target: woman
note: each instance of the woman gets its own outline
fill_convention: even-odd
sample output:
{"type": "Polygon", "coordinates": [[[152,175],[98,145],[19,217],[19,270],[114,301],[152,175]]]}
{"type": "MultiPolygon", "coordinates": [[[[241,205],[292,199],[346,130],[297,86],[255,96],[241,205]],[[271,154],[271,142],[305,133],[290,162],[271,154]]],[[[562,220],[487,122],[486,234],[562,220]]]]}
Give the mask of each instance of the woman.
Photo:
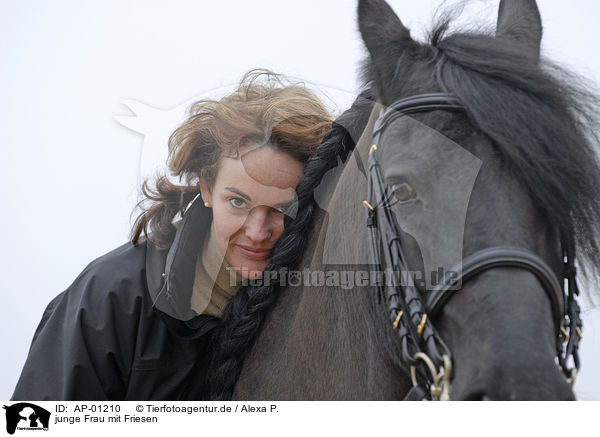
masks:
{"type": "Polygon", "coordinates": [[[171,135],[169,169],[185,184],[177,185],[164,176],[157,179],[155,190],[144,185],[143,211],[136,222],[131,241],[90,263],[69,288],[50,302],[35,333],[27,360],[13,395],[13,400],[180,400],[202,398],[208,362],[207,349],[210,336],[229,301],[246,279],[258,279],[269,262],[271,250],[284,231],[284,218],[295,214],[295,188],[303,172],[303,166],[332,124],[324,105],[310,92],[300,85],[285,85],[278,76],[263,72],[249,72],[235,92],[219,101],[204,100],[192,105],[189,118],[171,135]]]}

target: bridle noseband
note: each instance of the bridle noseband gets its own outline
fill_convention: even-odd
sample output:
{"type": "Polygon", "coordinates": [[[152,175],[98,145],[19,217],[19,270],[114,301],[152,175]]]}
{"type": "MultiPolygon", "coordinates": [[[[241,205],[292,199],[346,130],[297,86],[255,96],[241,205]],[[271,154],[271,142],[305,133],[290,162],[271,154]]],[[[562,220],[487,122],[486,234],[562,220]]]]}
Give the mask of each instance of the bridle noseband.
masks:
{"type": "Polygon", "coordinates": [[[445,277],[441,284],[425,296],[411,283],[402,283],[399,273],[408,272],[406,260],[402,249],[400,228],[392,211],[381,170],[374,155],[382,133],[391,122],[403,115],[437,110],[456,111],[466,111],[456,97],[446,93],[433,93],[414,96],[396,101],[379,115],[374,127],[373,142],[368,158],[368,191],[365,206],[371,256],[374,263],[384,275],[377,286],[379,294],[385,298],[392,323],[401,340],[401,357],[404,368],[410,374],[413,386],[404,399],[411,400],[431,399],[436,400],[449,400],[449,389],[452,370],[451,353],[431,322],[457,287],[483,271],[499,267],[513,267],[525,269],[536,275],[551,302],[556,331],[556,351],[558,363],[568,381],[572,386],[579,366],[578,347],[582,334],[582,325],[579,306],[575,298],[579,294],[575,278],[573,242],[562,242],[564,270],[560,281],[550,267],[538,256],[527,249],[512,247],[492,247],[478,251],[465,258],[453,270],[458,275],[445,277]],[[569,356],[573,357],[573,368],[567,363],[569,356]]]}

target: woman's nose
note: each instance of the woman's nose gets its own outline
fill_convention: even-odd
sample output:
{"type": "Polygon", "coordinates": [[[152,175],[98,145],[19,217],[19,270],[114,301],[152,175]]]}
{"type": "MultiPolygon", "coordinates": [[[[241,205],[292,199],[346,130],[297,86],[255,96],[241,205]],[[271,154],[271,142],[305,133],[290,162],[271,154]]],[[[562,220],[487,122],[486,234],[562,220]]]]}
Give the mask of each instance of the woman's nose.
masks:
{"type": "Polygon", "coordinates": [[[245,230],[245,234],[252,242],[261,242],[269,239],[272,235],[271,222],[267,208],[253,208],[247,218],[244,224],[245,230]]]}

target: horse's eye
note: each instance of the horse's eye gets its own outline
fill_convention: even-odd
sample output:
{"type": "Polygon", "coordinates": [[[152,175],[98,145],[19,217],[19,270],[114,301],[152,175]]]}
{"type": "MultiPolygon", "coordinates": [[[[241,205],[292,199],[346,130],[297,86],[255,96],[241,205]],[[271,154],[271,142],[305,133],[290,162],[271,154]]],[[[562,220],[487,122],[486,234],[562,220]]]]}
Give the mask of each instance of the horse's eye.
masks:
{"type": "Polygon", "coordinates": [[[392,192],[395,199],[399,202],[405,202],[415,198],[416,196],[416,192],[410,184],[406,183],[396,184],[392,186],[392,192]]]}

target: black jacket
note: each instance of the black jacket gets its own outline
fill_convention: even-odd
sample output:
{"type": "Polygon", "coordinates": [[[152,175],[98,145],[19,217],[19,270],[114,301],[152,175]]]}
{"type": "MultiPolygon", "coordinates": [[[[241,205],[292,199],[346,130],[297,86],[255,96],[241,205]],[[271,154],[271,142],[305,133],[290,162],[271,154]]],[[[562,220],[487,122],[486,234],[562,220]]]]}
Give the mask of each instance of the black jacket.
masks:
{"type": "Polygon", "coordinates": [[[91,262],[67,289],[50,302],[34,335],[29,354],[12,398],[16,400],[182,400],[202,397],[207,368],[206,349],[211,330],[218,324],[218,319],[212,316],[195,314],[190,307],[196,259],[212,217],[198,196],[189,207],[178,227],[172,244],[168,250],[160,250],[148,241],[135,245],[128,243],[91,262]]]}

